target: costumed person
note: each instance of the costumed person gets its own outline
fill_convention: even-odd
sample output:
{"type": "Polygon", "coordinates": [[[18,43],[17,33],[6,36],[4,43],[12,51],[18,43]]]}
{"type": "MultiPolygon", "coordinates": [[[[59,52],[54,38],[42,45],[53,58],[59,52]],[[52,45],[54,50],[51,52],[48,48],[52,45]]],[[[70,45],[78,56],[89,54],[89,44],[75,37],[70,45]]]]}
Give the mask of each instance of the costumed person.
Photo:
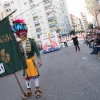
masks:
{"type": "Polygon", "coordinates": [[[77,37],[78,39],[77,34],[76,36],[74,32],[72,38],[76,51],[77,51],[77,47],[80,52],[80,50],[79,43],[77,37]]]}
{"type": "MultiPolygon", "coordinates": [[[[27,67],[27,68],[23,70],[23,75],[25,80],[26,78],[27,93],[27,97],[32,95],[31,84],[31,79],[34,79],[36,89],[35,93],[36,97],[40,97],[41,96],[41,92],[39,84],[39,74],[35,60],[35,56],[34,56],[36,52],[38,63],[39,68],[42,64],[39,51],[36,43],[34,40],[35,39],[27,38],[28,30],[26,25],[24,21],[25,20],[19,19],[15,19],[13,22],[12,29],[17,36],[22,40],[18,42],[18,45],[21,52],[26,61],[27,67]]],[[[25,98],[25,96],[21,96],[24,98],[25,98]]]]}
{"type": "Polygon", "coordinates": [[[66,36],[62,36],[63,44],[64,42],[65,47],[68,47],[67,43],[67,39],[66,36]]]}

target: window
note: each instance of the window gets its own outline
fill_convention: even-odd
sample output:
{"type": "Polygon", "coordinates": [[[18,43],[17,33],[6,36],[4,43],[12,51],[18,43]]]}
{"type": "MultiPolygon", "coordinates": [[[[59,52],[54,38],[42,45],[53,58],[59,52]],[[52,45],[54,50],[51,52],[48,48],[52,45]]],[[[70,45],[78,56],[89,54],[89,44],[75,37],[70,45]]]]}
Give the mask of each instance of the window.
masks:
{"type": "Polygon", "coordinates": [[[41,24],[39,23],[34,25],[36,26],[35,27],[39,26],[41,24]]]}
{"type": "Polygon", "coordinates": [[[33,0],[29,0],[29,4],[35,1],[33,0]]]}
{"type": "Polygon", "coordinates": [[[37,35],[38,39],[40,38],[40,35],[37,35]]]}
{"type": "Polygon", "coordinates": [[[37,28],[36,31],[37,35],[43,34],[42,33],[41,28],[37,28]]]}
{"type": "Polygon", "coordinates": [[[39,21],[35,21],[34,24],[36,25],[40,23],[39,21]]]}
{"type": "Polygon", "coordinates": [[[6,12],[10,12],[11,10],[12,9],[7,9],[6,12]]]}
{"type": "Polygon", "coordinates": [[[35,4],[34,4],[29,7],[33,8],[35,7],[35,4]]]}
{"type": "Polygon", "coordinates": [[[35,10],[31,11],[32,15],[36,14],[37,12],[38,11],[35,10]]]}
{"type": "Polygon", "coordinates": [[[28,3],[24,2],[24,6],[25,5],[28,3]]]}
{"type": "Polygon", "coordinates": [[[36,31],[37,32],[41,31],[41,28],[37,28],[36,31]]]}
{"type": "Polygon", "coordinates": [[[13,4],[15,2],[13,1],[10,3],[13,4]]]}
{"type": "Polygon", "coordinates": [[[38,16],[36,16],[34,17],[33,18],[34,21],[38,20],[38,16]]]}

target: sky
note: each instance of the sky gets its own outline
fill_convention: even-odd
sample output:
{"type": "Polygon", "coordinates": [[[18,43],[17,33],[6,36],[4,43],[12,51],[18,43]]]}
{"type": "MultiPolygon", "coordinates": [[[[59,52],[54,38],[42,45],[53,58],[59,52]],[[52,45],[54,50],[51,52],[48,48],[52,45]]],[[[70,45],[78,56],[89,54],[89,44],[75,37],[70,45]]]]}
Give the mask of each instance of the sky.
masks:
{"type": "Polygon", "coordinates": [[[84,0],[66,0],[67,2],[68,9],[70,14],[73,14],[77,16],[77,17],[81,17],[80,14],[80,12],[82,12],[86,13],[88,21],[91,22],[92,20],[92,16],[89,14],[88,13],[85,7],[85,3],[84,0]]]}

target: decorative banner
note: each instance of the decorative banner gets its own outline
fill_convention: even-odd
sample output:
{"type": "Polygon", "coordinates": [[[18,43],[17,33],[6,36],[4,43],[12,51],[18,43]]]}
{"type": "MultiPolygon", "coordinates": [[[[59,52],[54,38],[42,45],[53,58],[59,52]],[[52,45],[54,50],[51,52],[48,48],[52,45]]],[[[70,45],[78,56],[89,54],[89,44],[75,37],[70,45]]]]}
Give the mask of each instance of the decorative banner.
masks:
{"type": "Polygon", "coordinates": [[[43,53],[45,53],[55,51],[60,49],[60,48],[57,36],[56,32],[52,32],[49,34],[45,34],[41,35],[41,40],[43,49],[43,53]]]}
{"type": "Polygon", "coordinates": [[[14,37],[11,29],[10,26],[8,18],[6,18],[1,21],[0,22],[0,77],[15,73],[16,72],[22,69],[26,68],[26,63],[21,54],[17,45],[16,41],[14,37]]]}

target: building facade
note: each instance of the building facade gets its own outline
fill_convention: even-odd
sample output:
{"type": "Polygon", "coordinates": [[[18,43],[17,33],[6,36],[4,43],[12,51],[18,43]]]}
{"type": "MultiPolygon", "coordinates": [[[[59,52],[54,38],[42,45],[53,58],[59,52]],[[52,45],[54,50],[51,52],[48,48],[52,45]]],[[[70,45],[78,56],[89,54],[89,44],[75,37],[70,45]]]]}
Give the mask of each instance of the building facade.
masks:
{"type": "Polygon", "coordinates": [[[82,30],[82,24],[81,19],[76,17],[75,15],[71,14],[70,13],[70,17],[72,25],[72,29],[75,29],[73,30],[78,31],[82,30]]]}
{"type": "Polygon", "coordinates": [[[39,35],[49,33],[55,31],[60,30],[61,35],[62,34],[69,33],[69,32],[71,29],[70,23],[69,21],[68,12],[66,7],[66,3],[65,0],[45,0],[45,2],[42,2],[42,0],[29,0],[30,7],[32,7],[31,11],[32,13],[33,19],[37,32],[36,32],[39,38],[39,35]]]}
{"type": "Polygon", "coordinates": [[[86,14],[82,12],[80,12],[82,20],[84,26],[84,30],[87,30],[88,28],[88,23],[86,14]]]}
{"type": "Polygon", "coordinates": [[[27,0],[21,1],[23,0],[7,0],[9,1],[5,1],[3,4],[5,10],[5,14],[7,15],[12,12],[16,9],[18,10],[8,18],[10,19],[11,23],[14,18],[21,18],[25,19],[25,21],[28,27],[28,37],[31,38],[37,38],[37,36],[34,31],[34,27],[35,27],[33,23],[32,15],[30,9],[29,11],[28,9],[30,8],[29,3],[27,0]],[[27,13],[26,10],[28,10],[27,13]]]}
{"type": "Polygon", "coordinates": [[[9,0],[3,3],[4,7],[6,15],[7,15],[16,9],[18,10],[14,13],[14,14],[10,16],[10,20],[14,19],[12,18],[17,18],[21,17],[24,18],[27,24],[29,30],[29,34],[28,37],[35,38],[40,38],[41,33],[42,34],[46,34],[54,31],[60,30],[60,33],[63,34],[68,33],[71,29],[71,27],[69,21],[68,15],[68,11],[66,7],[66,3],[65,0],[45,0],[45,2],[42,1],[44,0],[9,0]]]}
{"type": "Polygon", "coordinates": [[[0,0],[0,20],[1,20],[5,17],[5,13],[3,7],[2,0],[0,0]]]}

